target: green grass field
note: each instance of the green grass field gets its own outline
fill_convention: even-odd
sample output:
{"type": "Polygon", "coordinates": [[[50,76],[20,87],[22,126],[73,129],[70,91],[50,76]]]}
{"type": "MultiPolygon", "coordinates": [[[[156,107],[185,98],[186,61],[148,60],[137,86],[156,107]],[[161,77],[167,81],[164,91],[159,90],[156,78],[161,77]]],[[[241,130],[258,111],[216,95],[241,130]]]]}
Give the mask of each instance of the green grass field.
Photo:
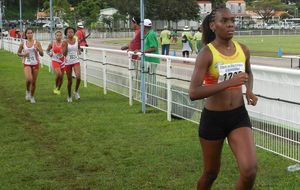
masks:
{"type": "Polygon", "coordinates": [[[249,49],[259,55],[259,54],[263,54],[266,52],[274,52],[276,57],[277,55],[278,48],[282,48],[284,54],[293,54],[300,55],[300,45],[299,47],[300,40],[300,36],[238,36],[237,35],[236,40],[248,46],[249,49]]]}
{"type": "MultiPolygon", "coordinates": [[[[278,48],[282,48],[283,54],[293,54],[300,55],[300,45],[299,47],[300,40],[300,36],[296,36],[292,35],[290,36],[236,36],[235,39],[241,43],[242,43],[248,46],[248,47],[252,53],[252,55],[261,56],[277,57],[277,54],[278,48]]],[[[110,41],[106,41],[106,43],[113,44],[126,44],[130,41],[128,40],[108,40],[110,41]]],[[[177,44],[172,44],[171,46],[171,50],[176,49],[176,50],[180,50],[181,48],[181,44],[180,39],[178,39],[177,44]]]]}
{"type": "MultiPolygon", "coordinates": [[[[197,125],[183,120],[175,120],[169,123],[166,119],[166,113],[149,108],[146,114],[141,113],[141,104],[137,102],[130,108],[127,98],[111,92],[104,96],[102,89],[89,84],[87,88],[81,87],[80,91],[82,99],[69,105],[66,101],[66,87],[64,82],[61,96],[55,96],[51,93],[54,81],[54,76],[48,72],[48,68],[41,68],[39,75],[36,94],[37,103],[33,105],[24,101],[25,85],[22,67],[19,57],[0,50],[0,128],[0,151],[0,190],[7,190],[147,190],[190,190],[195,189],[197,179],[203,169],[197,134],[197,125]]],[[[255,190],[299,190],[300,172],[290,173],[286,171],[286,167],[294,163],[277,155],[258,149],[259,170],[255,186],[255,190]]],[[[221,172],[213,188],[219,190],[233,190],[235,180],[238,176],[236,164],[228,145],[224,145],[221,172]]]]}

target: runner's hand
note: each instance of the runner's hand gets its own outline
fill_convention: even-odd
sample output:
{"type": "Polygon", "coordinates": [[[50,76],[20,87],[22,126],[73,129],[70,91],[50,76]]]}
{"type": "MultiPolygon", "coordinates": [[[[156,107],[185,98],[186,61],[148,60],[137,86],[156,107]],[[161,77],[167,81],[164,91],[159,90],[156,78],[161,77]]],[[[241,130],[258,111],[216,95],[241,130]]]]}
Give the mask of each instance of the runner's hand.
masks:
{"type": "Polygon", "coordinates": [[[256,105],[258,100],[257,96],[254,95],[252,91],[247,91],[246,94],[247,101],[248,105],[256,106],[254,105],[256,105]]]}
{"type": "Polygon", "coordinates": [[[29,52],[24,52],[23,55],[23,57],[29,57],[29,52]]]}
{"type": "Polygon", "coordinates": [[[227,80],[228,84],[229,82],[229,87],[232,87],[241,85],[245,84],[248,80],[248,74],[244,72],[240,72],[242,73],[239,73],[233,76],[231,79],[227,80]]]}

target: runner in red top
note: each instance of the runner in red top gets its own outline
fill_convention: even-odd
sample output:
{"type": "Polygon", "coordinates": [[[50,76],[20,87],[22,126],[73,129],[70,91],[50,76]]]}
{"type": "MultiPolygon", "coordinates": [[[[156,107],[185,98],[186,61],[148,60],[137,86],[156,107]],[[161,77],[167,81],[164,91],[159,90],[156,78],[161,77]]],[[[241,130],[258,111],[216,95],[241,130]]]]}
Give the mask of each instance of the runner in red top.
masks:
{"type": "Polygon", "coordinates": [[[82,22],[80,22],[77,24],[77,28],[76,35],[78,39],[78,41],[80,45],[81,46],[85,46],[87,47],[88,45],[86,39],[86,35],[84,27],[82,22]]]}
{"type": "Polygon", "coordinates": [[[52,92],[55,94],[60,95],[60,89],[62,85],[63,81],[64,69],[65,66],[64,61],[65,57],[63,56],[62,49],[62,32],[60,31],[56,31],[55,34],[55,40],[51,43],[49,45],[46,51],[48,55],[52,58],[52,67],[54,70],[56,74],[55,83],[56,85],[52,92]]]}

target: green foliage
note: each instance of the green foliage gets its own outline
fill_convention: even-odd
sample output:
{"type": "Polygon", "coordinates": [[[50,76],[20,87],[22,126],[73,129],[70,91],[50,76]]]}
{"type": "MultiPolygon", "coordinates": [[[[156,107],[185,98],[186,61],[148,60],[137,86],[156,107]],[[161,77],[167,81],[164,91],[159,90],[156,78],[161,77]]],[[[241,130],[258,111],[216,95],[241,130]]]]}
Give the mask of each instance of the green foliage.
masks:
{"type": "Polygon", "coordinates": [[[100,9],[104,8],[103,7],[103,1],[95,0],[85,0],[78,4],[76,11],[76,12],[80,19],[81,20],[85,22],[85,25],[89,26],[91,23],[97,21],[99,17],[100,9]]]}
{"type": "Polygon", "coordinates": [[[268,22],[269,18],[270,20],[272,16],[274,12],[274,11],[279,10],[283,10],[287,7],[281,3],[281,0],[257,0],[252,3],[252,7],[249,8],[252,10],[259,15],[260,15],[265,22],[268,22]]]}
{"type": "MultiPolygon", "coordinates": [[[[145,18],[157,20],[161,20],[176,21],[183,19],[194,20],[198,20],[199,11],[199,7],[196,0],[184,0],[186,1],[178,0],[165,0],[163,1],[159,0],[145,0],[145,18]]],[[[117,0],[112,0],[111,3],[116,9],[118,9],[120,14],[125,15],[129,14],[130,15],[140,15],[140,5],[139,0],[125,0],[121,1],[117,0]]]]}
{"type": "MultiPolygon", "coordinates": [[[[64,12],[70,8],[70,4],[69,4],[68,0],[54,0],[52,1],[53,5],[52,3],[53,9],[53,15],[56,16],[60,17],[62,16],[64,12]]],[[[43,4],[43,6],[45,10],[45,11],[49,13],[50,11],[50,0],[45,0],[43,4]]]]}
{"type": "MultiPolygon", "coordinates": [[[[20,8],[19,4],[19,0],[7,0],[3,1],[3,0],[1,1],[4,2],[5,8],[5,12],[4,19],[13,20],[18,20],[20,16],[19,13],[19,8],[20,8]]],[[[23,19],[31,19],[35,18],[36,11],[37,11],[39,6],[41,6],[41,3],[39,4],[38,5],[37,0],[22,0],[22,15],[23,19]]]]}
{"type": "Polygon", "coordinates": [[[224,6],[225,4],[225,0],[215,0],[211,1],[212,3],[212,7],[214,8],[220,6],[224,6]]]}

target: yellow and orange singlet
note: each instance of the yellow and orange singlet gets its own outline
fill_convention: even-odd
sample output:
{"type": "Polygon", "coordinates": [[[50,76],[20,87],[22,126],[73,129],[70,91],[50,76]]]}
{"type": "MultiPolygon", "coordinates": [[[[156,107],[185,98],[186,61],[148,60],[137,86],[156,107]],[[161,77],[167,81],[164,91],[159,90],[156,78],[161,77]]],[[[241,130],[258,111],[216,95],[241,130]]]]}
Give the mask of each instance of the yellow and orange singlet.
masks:
{"type": "MultiPolygon", "coordinates": [[[[233,41],[236,50],[234,54],[230,56],[226,56],[221,53],[210,43],[207,45],[209,48],[212,54],[213,58],[212,62],[208,69],[207,73],[205,74],[204,83],[206,86],[222,82],[230,79],[235,75],[241,72],[245,72],[246,57],[243,50],[237,41],[233,41]]],[[[242,86],[236,86],[232,88],[239,88],[242,86]]]]}

